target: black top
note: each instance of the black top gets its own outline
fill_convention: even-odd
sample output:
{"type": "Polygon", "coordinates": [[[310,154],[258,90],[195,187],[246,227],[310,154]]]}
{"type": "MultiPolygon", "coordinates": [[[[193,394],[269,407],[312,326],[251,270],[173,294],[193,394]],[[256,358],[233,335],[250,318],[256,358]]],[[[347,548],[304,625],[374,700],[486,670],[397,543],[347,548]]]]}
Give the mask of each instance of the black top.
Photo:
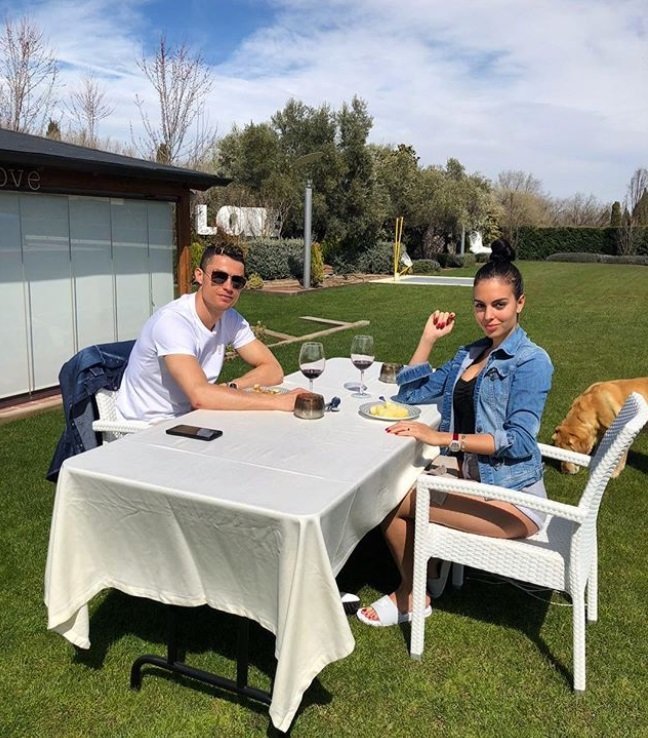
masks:
{"type": "Polygon", "coordinates": [[[454,424],[454,432],[461,434],[472,434],[475,430],[474,392],[478,374],[469,381],[459,378],[455,386],[453,398],[454,424]]]}

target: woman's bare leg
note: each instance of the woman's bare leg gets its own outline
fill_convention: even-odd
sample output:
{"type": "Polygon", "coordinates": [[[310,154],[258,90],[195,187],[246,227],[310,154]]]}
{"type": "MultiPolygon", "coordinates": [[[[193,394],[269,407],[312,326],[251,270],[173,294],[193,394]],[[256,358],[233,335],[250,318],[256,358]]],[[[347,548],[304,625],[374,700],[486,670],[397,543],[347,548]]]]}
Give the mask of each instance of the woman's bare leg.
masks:
{"type": "MultiPolygon", "coordinates": [[[[441,504],[432,504],[430,508],[430,521],[466,532],[498,538],[525,538],[537,532],[537,525],[511,504],[497,501],[484,501],[483,499],[449,494],[441,504]]],[[[413,579],[414,519],[416,500],[416,492],[413,488],[400,504],[387,517],[381,526],[388,546],[401,575],[401,583],[391,596],[401,613],[408,612],[411,608],[412,577],[413,579]]],[[[375,612],[370,608],[364,608],[364,613],[371,619],[377,619],[375,612]]],[[[425,603],[429,604],[429,596],[425,603]]]]}

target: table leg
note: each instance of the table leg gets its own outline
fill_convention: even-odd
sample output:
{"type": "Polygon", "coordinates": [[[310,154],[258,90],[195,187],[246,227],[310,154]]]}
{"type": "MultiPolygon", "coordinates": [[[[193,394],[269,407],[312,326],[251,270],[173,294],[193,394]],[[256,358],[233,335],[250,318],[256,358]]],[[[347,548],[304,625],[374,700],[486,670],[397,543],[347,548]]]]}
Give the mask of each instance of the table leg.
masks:
{"type": "Polygon", "coordinates": [[[271,704],[271,693],[247,685],[249,662],[249,621],[245,618],[239,618],[237,645],[237,676],[235,681],[222,676],[193,667],[179,660],[178,637],[178,608],[170,605],[168,615],[167,654],[166,658],[152,654],[146,654],[139,657],[132,663],[130,679],[130,687],[135,690],[139,690],[141,686],[142,676],[141,670],[144,665],[150,665],[203,682],[257,701],[267,705],[271,704]]]}

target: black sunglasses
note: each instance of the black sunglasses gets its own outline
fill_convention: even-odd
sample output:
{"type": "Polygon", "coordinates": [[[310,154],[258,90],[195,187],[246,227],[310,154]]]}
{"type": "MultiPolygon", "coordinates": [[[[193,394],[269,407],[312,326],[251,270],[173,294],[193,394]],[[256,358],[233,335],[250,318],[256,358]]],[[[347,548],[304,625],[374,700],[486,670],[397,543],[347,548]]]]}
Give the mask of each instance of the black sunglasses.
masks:
{"type": "Polygon", "coordinates": [[[247,280],[245,277],[238,275],[231,275],[226,272],[218,270],[211,271],[210,277],[212,284],[219,285],[224,285],[230,278],[233,289],[240,290],[245,287],[247,280]]]}

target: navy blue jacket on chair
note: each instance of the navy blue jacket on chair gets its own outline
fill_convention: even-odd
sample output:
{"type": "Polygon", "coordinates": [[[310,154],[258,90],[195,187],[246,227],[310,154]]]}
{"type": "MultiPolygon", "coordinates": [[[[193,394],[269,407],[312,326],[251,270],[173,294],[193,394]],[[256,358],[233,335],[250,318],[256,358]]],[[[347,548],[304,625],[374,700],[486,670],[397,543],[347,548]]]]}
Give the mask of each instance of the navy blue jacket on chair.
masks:
{"type": "Polygon", "coordinates": [[[46,476],[49,481],[56,481],[63,461],[69,457],[100,445],[100,440],[92,428],[92,422],[97,419],[97,413],[94,396],[99,389],[117,390],[119,386],[132,349],[135,341],[126,341],[90,346],[81,350],[77,354],[64,364],[59,373],[59,377],[66,423],[65,429],[58,443],[46,476]]]}

